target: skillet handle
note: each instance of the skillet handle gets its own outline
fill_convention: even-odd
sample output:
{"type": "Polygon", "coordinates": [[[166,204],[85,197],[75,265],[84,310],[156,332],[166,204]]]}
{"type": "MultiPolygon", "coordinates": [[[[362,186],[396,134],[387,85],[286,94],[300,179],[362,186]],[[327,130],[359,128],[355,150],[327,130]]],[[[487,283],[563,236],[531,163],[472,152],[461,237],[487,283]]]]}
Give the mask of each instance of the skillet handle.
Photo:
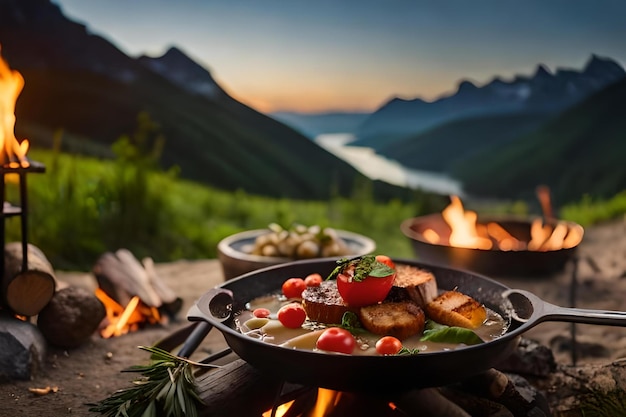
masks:
{"type": "Polygon", "coordinates": [[[513,289],[504,291],[503,296],[511,301],[513,308],[512,317],[521,322],[528,323],[532,326],[545,321],[554,321],[626,327],[626,312],[621,311],[601,310],[563,307],[552,304],[541,299],[528,291],[516,289],[513,289]]]}

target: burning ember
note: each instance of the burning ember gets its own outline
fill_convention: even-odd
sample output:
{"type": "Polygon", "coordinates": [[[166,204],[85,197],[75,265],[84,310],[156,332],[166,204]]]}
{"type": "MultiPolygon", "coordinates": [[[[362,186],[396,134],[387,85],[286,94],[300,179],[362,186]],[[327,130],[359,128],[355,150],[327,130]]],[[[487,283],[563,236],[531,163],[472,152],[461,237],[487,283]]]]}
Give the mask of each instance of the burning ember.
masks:
{"type": "Polygon", "coordinates": [[[24,79],[20,73],[11,69],[0,55],[0,148],[4,150],[0,156],[0,163],[11,168],[27,167],[30,165],[26,158],[26,154],[29,148],[29,144],[28,140],[23,140],[20,144],[14,136],[15,120],[15,105],[18,97],[24,86],[24,79]]]}
{"type": "Polygon", "coordinates": [[[138,330],[143,324],[156,324],[161,322],[161,315],[156,307],[150,307],[143,303],[138,296],[133,296],[125,307],[118,303],[110,297],[101,288],[96,288],[96,295],[100,301],[104,304],[106,311],[106,317],[103,322],[105,325],[100,330],[100,335],[104,338],[108,338],[121,335],[138,330]]]}
{"type": "MultiPolygon", "coordinates": [[[[446,245],[462,248],[479,249],[487,250],[494,249],[502,251],[550,251],[573,248],[582,241],[583,231],[581,227],[564,222],[556,221],[552,224],[545,223],[541,218],[534,219],[530,226],[530,240],[526,241],[516,238],[497,222],[477,223],[478,216],[474,211],[465,211],[459,196],[451,196],[451,203],[441,213],[443,218],[451,230],[448,238],[430,227],[422,231],[422,236],[428,243],[446,245]]],[[[542,201],[542,205],[546,203],[542,201]]]]}

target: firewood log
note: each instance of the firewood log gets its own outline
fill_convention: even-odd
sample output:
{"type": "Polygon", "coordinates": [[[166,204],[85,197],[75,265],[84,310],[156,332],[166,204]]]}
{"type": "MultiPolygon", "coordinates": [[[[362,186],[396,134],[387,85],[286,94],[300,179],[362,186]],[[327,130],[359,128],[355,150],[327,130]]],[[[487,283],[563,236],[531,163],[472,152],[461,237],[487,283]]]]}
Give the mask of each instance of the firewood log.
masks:
{"type": "Polygon", "coordinates": [[[119,250],[115,253],[109,252],[104,253],[98,260],[94,266],[93,271],[97,279],[99,285],[109,296],[122,305],[126,305],[133,296],[137,296],[147,305],[153,307],[159,307],[162,303],[159,297],[149,283],[146,274],[141,265],[128,251],[119,250]]]}
{"type": "Polygon", "coordinates": [[[182,298],[178,297],[162,280],[157,274],[152,258],[144,258],[142,263],[127,249],[122,248],[114,252],[106,252],[98,259],[93,269],[100,288],[121,305],[126,305],[132,297],[137,296],[147,305],[151,307],[157,307],[161,313],[166,313],[173,318],[180,310],[183,303],[182,298]]]}
{"type": "Polygon", "coordinates": [[[199,416],[210,416],[215,417],[241,415],[259,415],[272,407],[277,393],[280,389],[282,382],[275,376],[264,374],[241,359],[237,359],[198,378],[196,384],[199,397],[203,400],[204,406],[199,411],[199,416]]]}
{"type": "Polygon", "coordinates": [[[37,325],[45,338],[53,345],[65,348],[75,348],[89,340],[105,317],[106,311],[104,306],[94,293],[80,287],[69,286],[57,291],[51,300],[40,312],[37,318],[37,325]]]}
{"type": "Polygon", "coordinates": [[[32,244],[27,244],[27,253],[23,254],[22,242],[12,242],[5,244],[4,263],[4,274],[2,278],[2,305],[16,314],[31,317],[36,315],[47,305],[54,295],[57,285],[54,269],[42,251],[32,244]],[[24,267],[24,255],[28,256],[25,270],[24,267]]]}

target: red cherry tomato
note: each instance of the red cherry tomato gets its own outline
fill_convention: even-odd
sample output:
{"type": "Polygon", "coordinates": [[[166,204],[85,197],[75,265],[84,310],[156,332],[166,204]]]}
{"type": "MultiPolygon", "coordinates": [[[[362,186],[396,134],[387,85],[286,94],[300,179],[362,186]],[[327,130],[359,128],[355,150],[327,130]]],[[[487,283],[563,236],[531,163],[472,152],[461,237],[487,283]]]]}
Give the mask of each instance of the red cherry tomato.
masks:
{"type": "Polygon", "coordinates": [[[340,273],[337,277],[337,288],[345,303],[350,306],[357,307],[375,304],[384,300],[393,285],[395,277],[395,272],[385,277],[368,277],[361,281],[355,281],[352,279],[353,273],[347,270],[347,274],[340,273]]]}
{"type": "Polygon", "coordinates": [[[278,319],[282,325],[288,328],[299,328],[304,322],[306,318],[306,313],[304,309],[301,304],[294,302],[295,303],[290,303],[280,308],[277,314],[278,319]]]}
{"type": "Polygon", "coordinates": [[[301,298],[302,293],[306,288],[305,281],[301,278],[288,278],[282,285],[282,291],[284,295],[288,298],[301,298]]]}
{"type": "Polygon", "coordinates": [[[384,300],[392,287],[395,275],[391,275],[383,278],[373,277],[369,277],[359,282],[354,281],[348,276],[340,273],[337,277],[337,287],[340,294],[347,305],[354,307],[360,307],[375,304],[384,300]]]}
{"type": "Polygon", "coordinates": [[[270,310],[266,308],[257,308],[253,310],[253,315],[258,318],[266,318],[270,316],[270,310]]]}
{"type": "Polygon", "coordinates": [[[395,264],[389,256],[385,255],[376,255],[376,260],[387,265],[391,268],[395,269],[396,268],[395,264]]]}
{"type": "Polygon", "coordinates": [[[307,287],[319,287],[323,279],[321,275],[318,273],[315,273],[308,275],[304,280],[307,287]]]}
{"type": "Polygon", "coordinates": [[[323,331],[316,343],[316,347],[321,350],[350,354],[354,350],[356,343],[354,336],[347,330],[339,327],[330,327],[323,331]]]}
{"type": "Polygon", "coordinates": [[[402,348],[402,342],[395,337],[391,336],[384,336],[377,341],[375,346],[377,354],[384,355],[393,355],[398,353],[402,348]]]}

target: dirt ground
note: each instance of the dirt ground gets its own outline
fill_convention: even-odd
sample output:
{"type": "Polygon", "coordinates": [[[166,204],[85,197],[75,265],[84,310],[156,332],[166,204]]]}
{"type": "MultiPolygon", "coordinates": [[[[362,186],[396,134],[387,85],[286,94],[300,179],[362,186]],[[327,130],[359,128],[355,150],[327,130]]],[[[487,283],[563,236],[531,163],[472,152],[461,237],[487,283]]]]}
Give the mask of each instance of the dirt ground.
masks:
{"type": "MultiPolygon", "coordinates": [[[[185,317],[189,308],[205,291],[222,282],[222,273],[219,262],[214,259],[195,261],[182,261],[156,265],[158,274],[185,301],[177,321],[110,339],[102,339],[97,333],[86,343],[73,350],[49,348],[46,363],[33,380],[0,384],[0,416],[22,417],[43,416],[96,416],[101,414],[90,412],[88,404],[105,398],[118,389],[129,387],[136,374],[120,372],[133,365],[142,365],[148,363],[148,353],[136,347],[141,345],[150,346],[188,324],[185,317]],[[43,395],[34,395],[28,388],[54,388],[53,392],[43,395]]],[[[578,293],[576,307],[612,310],[625,310],[626,288],[626,218],[587,229],[578,251],[577,269],[578,293]]],[[[583,325],[577,324],[576,329],[577,342],[579,349],[578,364],[593,363],[609,363],[618,358],[626,358],[626,328],[618,327],[583,325]]],[[[517,278],[493,277],[511,287],[526,289],[554,304],[569,306],[569,290],[575,266],[573,261],[562,272],[544,278],[517,278]]],[[[529,338],[537,340],[553,349],[557,362],[570,364],[572,360],[569,347],[571,325],[566,323],[542,323],[525,335],[529,338]]],[[[191,359],[200,359],[227,346],[218,331],[212,331],[191,359]]],[[[91,274],[57,271],[58,278],[72,285],[95,289],[95,279],[91,274]]]]}

